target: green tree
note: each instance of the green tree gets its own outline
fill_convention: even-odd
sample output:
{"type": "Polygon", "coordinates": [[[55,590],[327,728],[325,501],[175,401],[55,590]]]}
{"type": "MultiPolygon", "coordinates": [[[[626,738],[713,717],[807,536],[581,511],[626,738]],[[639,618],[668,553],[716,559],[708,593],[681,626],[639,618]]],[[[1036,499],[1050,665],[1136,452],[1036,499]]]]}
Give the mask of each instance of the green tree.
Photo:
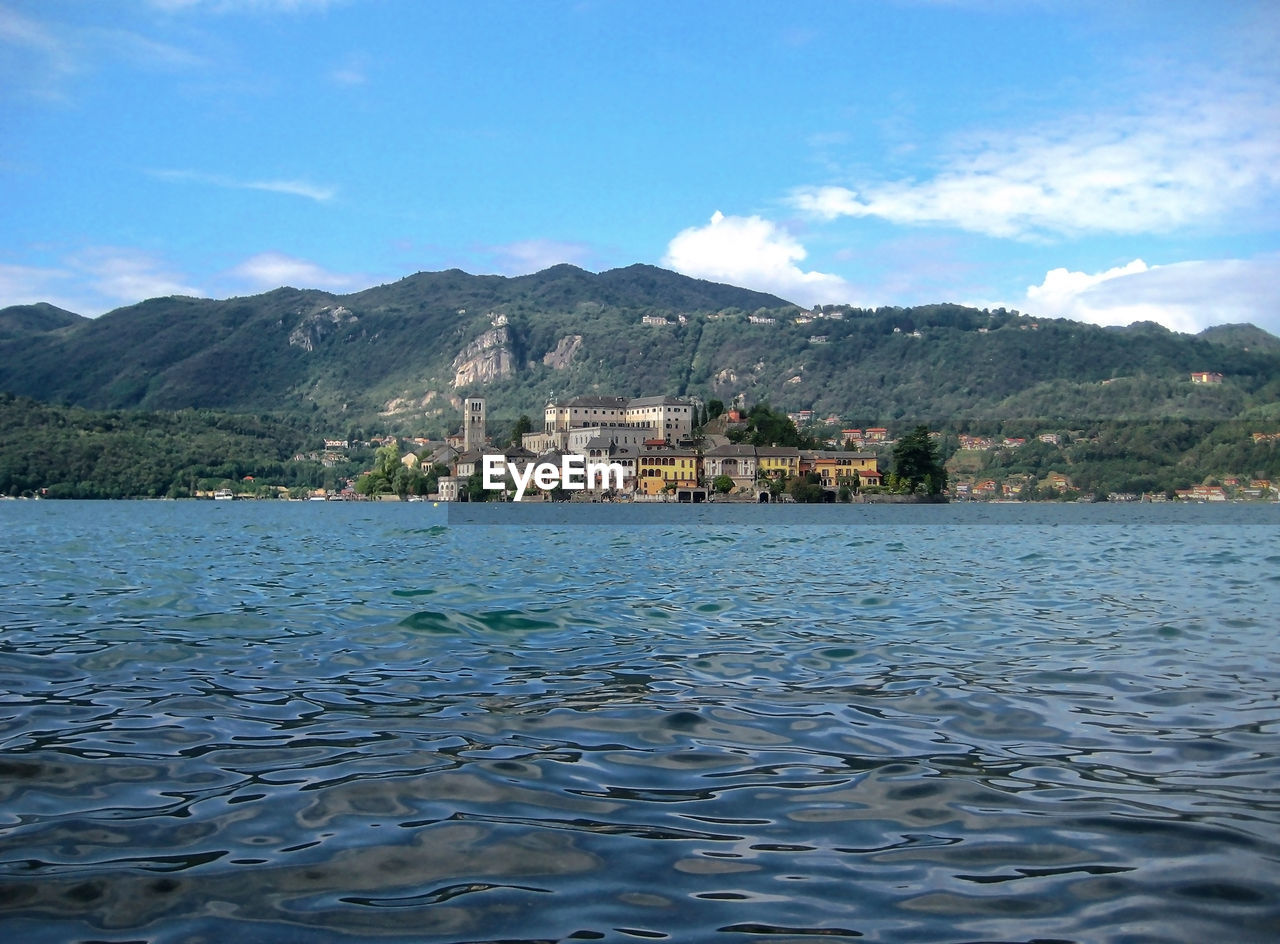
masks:
{"type": "Polygon", "coordinates": [[[367,497],[374,497],[380,494],[388,493],[392,490],[390,481],[377,469],[364,474],[357,479],[354,486],[356,492],[367,497]]]}
{"type": "Polygon", "coordinates": [[[399,447],[393,442],[378,448],[374,453],[374,468],[358,479],[354,487],[357,493],[369,497],[390,493],[405,494],[408,490],[407,471],[400,461],[399,447]]]}
{"type": "Polygon", "coordinates": [[[421,474],[416,465],[412,467],[399,462],[391,481],[393,491],[402,498],[412,493],[417,494],[417,489],[422,478],[421,474]]]}
{"type": "Polygon", "coordinates": [[[746,442],[758,446],[791,446],[803,448],[811,448],[813,444],[809,438],[801,435],[786,413],[772,410],[767,403],[758,403],[748,412],[746,442]]]}
{"type": "Polygon", "coordinates": [[[378,448],[375,453],[375,470],[390,482],[394,477],[400,465],[400,451],[397,443],[393,442],[378,448]]]}
{"type": "Polygon", "coordinates": [[[928,427],[921,425],[898,440],[893,450],[894,475],[904,490],[912,493],[921,492],[931,495],[940,494],[947,486],[947,473],[940,456],[938,448],[930,438],[928,427]]]}
{"type": "Polygon", "coordinates": [[[814,472],[809,472],[802,476],[798,476],[792,483],[789,490],[796,503],[819,503],[823,501],[824,495],[820,477],[814,472]]]}
{"type": "Polygon", "coordinates": [[[533,431],[533,426],[530,417],[526,414],[521,414],[517,420],[513,429],[511,440],[511,444],[517,446],[521,445],[523,435],[533,431]]]}
{"type": "Polygon", "coordinates": [[[488,501],[492,495],[497,494],[483,488],[483,479],[480,472],[475,472],[466,480],[465,487],[466,500],[473,502],[481,502],[488,501]]]}
{"type": "Polygon", "coordinates": [[[715,492],[722,494],[727,494],[733,489],[734,485],[733,479],[729,475],[721,474],[713,479],[713,488],[715,492]]]}

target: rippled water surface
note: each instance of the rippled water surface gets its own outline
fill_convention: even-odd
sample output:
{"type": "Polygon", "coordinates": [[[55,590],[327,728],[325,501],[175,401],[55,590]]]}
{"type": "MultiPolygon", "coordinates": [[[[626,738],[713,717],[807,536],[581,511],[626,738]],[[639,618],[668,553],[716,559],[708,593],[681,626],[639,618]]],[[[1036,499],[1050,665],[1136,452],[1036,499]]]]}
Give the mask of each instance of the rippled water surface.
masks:
{"type": "Polygon", "coordinates": [[[1262,508],[1258,523],[1092,523],[1085,507],[1050,525],[900,523],[789,526],[782,508],[752,523],[719,524],[707,509],[668,524],[588,527],[449,526],[431,505],[0,502],[0,932],[6,941],[645,941],[1271,941],[1280,937],[1280,527],[1262,508]]]}

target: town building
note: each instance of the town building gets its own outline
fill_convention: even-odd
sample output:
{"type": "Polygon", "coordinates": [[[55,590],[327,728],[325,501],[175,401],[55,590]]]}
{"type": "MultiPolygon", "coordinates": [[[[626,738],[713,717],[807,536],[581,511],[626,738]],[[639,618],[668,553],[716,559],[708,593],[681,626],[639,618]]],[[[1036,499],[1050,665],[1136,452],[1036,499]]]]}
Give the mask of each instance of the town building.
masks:
{"type": "Polygon", "coordinates": [[[824,488],[834,490],[843,485],[851,485],[856,480],[860,486],[877,486],[881,484],[881,475],[878,468],[878,457],[870,453],[831,451],[807,451],[800,452],[799,473],[805,474],[811,471],[817,474],[824,488]]]}
{"type": "Polygon", "coordinates": [[[1064,474],[1050,471],[1045,480],[1046,487],[1062,492],[1074,489],[1072,481],[1069,477],[1064,474]]]}
{"type": "Polygon", "coordinates": [[[657,428],[646,426],[584,426],[568,431],[566,451],[575,454],[588,455],[587,448],[594,444],[595,448],[601,448],[601,443],[620,446],[640,447],[647,441],[664,438],[657,428]]]}
{"type": "Polygon", "coordinates": [[[1225,378],[1221,373],[1206,371],[1197,371],[1190,374],[1191,382],[1201,384],[1221,384],[1225,378]]]}
{"type": "Polygon", "coordinates": [[[726,444],[714,448],[706,452],[703,457],[704,476],[710,485],[723,474],[733,480],[735,489],[750,489],[755,487],[758,466],[755,446],[740,444],[726,444]]]}
{"type": "Polygon", "coordinates": [[[544,409],[544,424],[542,432],[525,434],[523,446],[539,454],[550,449],[571,450],[570,433],[574,430],[591,428],[596,431],[587,435],[585,442],[599,435],[609,435],[622,445],[639,445],[648,439],[661,439],[673,443],[689,438],[692,432],[694,404],[692,399],[665,396],[632,398],[583,396],[562,400],[551,400],[544,409]],[[639,435],[607,434],[606,429],[639,431],[639,435]]]}
{"type": "Polygon", "coordinates": [[[793,479],[799,475],[799,462],[800,454],[798,449],[794,447],[757,447],[757,465],[761,476],[776,479],[785,477],[793,479]]]}
{"type": "Polygon", "coordinates": [[[478,450],[471,450],[461,453],[454,464],[454,474],[465,481],[472,475],[480,473],[483,459],[483,454],[478,450]]]}
{"type": "MultiPolygon", "coordinates": [[[[695,400],[667,396],[632,398],[592,396],[550,401],[545,408],[543,430],[524,435],[522,444],[502,452],[507,467],[522,470],[533,461],[559,464],[563,455],[579,455],[589,462],[614,463],[623,470],[622,494],[651,499],[703,500],[715,479],[728,475],[738,495],[760,491],[762,481],[791,481],[808,472],[816,473],[824,488],[834,492],[845,485],[877,486],[882,483],[876,455],[867,453],[721,443],[704,452],[692,440],[695,400]]],[[[466,500],[468,478],[482,472],[485,448],[460,449],[469,432],[473,439],[484,426],[484,400],[473,397],[464,403],[463,434],[456,447],[440,446],[430,455],[430,461],[449,465],[452,474],[439,479],[438,496],[445,501],[466,500]]],[[[524,501],[541,495],[527,485],[524,501]]],[[[615,491],[595,498],[616,497],[615,491]]]]}
{"type": "Polygon", "coordinates": [[[692,432],[694,401],[690,399],[664,396],[631,399],[626,406],[627,423],[657,429],[668,442],[678,442],[689,437],[692,432]]]}
{"type": "Polygon", "coordinates": [[[465,481],[457,476],[441,476],[437,481],[437,496],[440,501],[455,502],[461,500],[461,494],[465,481]]]}
{"type": "Polygon", "coordinates": [[[584,455],[588,462],[605,463],[614,463],[622,469],[623,477],[621,492],[626,493],[635,492],[638,460],[640,449],[639,445],[623,444],[601,439],[590,442],[579,454],[584,455]]]}
{"type": "Polygon", "coordinates": [[[1220,486],[1196,485],[1189,489],[1181,489],[1175,490],[1175,496],[1182,500],[1202,502],[1224,502],[1228,500],[1225,490],[1220,486]]]}
{"type": "Polygon", "coordinates": [[[651,497],[680,488],[697,488],[699,484],[699,459],[696,451],[689,447],[675,446],[654,441],[640,448],[637,464],[636,492],[651,497]]]}

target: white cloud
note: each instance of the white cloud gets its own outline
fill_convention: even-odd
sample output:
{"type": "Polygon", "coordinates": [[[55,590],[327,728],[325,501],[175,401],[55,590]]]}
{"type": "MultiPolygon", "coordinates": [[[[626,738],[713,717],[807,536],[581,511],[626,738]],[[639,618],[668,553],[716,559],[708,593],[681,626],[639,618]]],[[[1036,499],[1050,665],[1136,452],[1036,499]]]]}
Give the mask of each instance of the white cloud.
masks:
{"type": "Polygon", "coordinates": [[[499,273],[510,276],[534,273],[561,263],[567,263],[582,266],[591,254],[590,248],[584,244],[542,239],[515,242],[495,248],[499,273]]]}
{"type": "Polygon", "coordinates": [[[75,53],[69,43],[43,24],[4,7],[0,7],[0,49],[8,49],[0,58],[0,89],[15,90],[41,99],[59,101],[65,98],[64,85],[78,70],[75,53]]]}
{"type": "Polygon", "coordinates": [[[127,304],[150,298],[178,295],[199,296],[202,290],[186,283],[183,277],[173,272],[159,259],[153,255],[139,250],[112,248],[101,248],[88,251],[72,260],[76,268],[89,276],[91,286],[101,295],[122,304],[127,304]]]}
{"type": "Polygon", "coordinates": [[[328,202],[338,193],[335,188],[318,185],[302,180],[240,180],[221,175],[189,170],[153,170],[148,173],[163,180],[192,182],[230,189],[262,191],[306,198],[319,202],[328,202]]]}
{"type": "Polygon", "coordinates": [[[248,181],[233,185],[246,189],[263,191],[303,197],[319,202],[326,202],[334,197],[336,193],[335,188],[316,185],[301,180],[274,180],[272,181],[248,181]]]}
{"type": "Polygon", "coordinates": [[[114,308],[156,297],[175,295],[202,295],[201,290],[194,286],[157,256],[141,250],[115,247],[92,247],[60,259],[55,266],[0,265],[0,306],[45,302],[88,316],[96,316],[114,308]]]}
{"type": "Polygon", "coordinates": [[[46,302],[81,313],[67,292],[71,276],[69,271],[61,268],[4,264],[0,264],[0,308],[18,305],[46,302]]]}
{"type": "Polygon", "coordinates": [[[123,29],[103,29],[87,33],[99,47],[135,66],[143,68],[167,70],[189,69],[206,65],[207,60],[191,51],[123,29]]]}
{"type": "MultiPolygon", "coordinates": [[[[1123,266],[1092,274],[1076,271],[1070,271],[1064,267],[1056,268],[1048,272],[1040,285],[1027,287],[1027,299],[1037,306],[1037,310],[1045,314],[1062,310],[1071,310],[1075,308],[1080,296],[1096,286],[1112,280],[1126,276],[1151,271],[1142,259],[1137,259],[1123,266]]],[[[1130,321],[1112,321],[1097,321],[1096,323],[1126,324],[1130,321]]]]}
{"type": "Polygon", "coordinates": [[[839,276],[801,269],[797,264],[806,258],[806,250],[795,238],[774,223],[758,216],[725,216],[717,210],[707,226],[686,228],[670,241],[662,264],[683,274],[772,293],[801,304],[849,302],[852,287],[839,276]]]}
{"type": "Polygon", "coordinates": [[[856,189],[838,185],[801,187],[791,193],[790,203],[817,218],[876,217],[902,224],[949,226],[997,237],[1013,237],[1166,231],[1246,216],[1264,221],[1280,197],[1280,103],[1268,88],[1207,88],[1137,103],[1132,108],[1050,122],[1024,132],[974,138],[956,146],[931,178],[864,182],[856,189]]]}
{"type": "Polygon", "coordinates": [[[206,59],[188,50],[126,29],[90,27],[64,22],[41,22],[0,6],[0,49],[7,47],[5,55],[0,56],[0,89],[27,95],[48,101],[67,101],[79,83],[91,76],[106,60],[115,59],[134,68],[172,72],[208,65],[206,59]]]}
{"type": "Polygon", "coordinates": [[[50,30],[40,23],[5,7],[0,7],[0,42],[38,52],[46,56],[60,69],[69,70],[73,68],[72,57],[64,42],[50,30]]]}
{"type": "Polygon", "coordinates": [[[353,290],[367,283],[361,276],[331,272],[312,262],[277,252],[270,251],[254,255],[230,271],[229,275],[255,292],[286,286],[341,291],[353,290]]]}
{"type": "Polygon", "coordinates": [[[1176,331],[1194,333],[1216,324],[1250,322],[1274,334],[1280,334],[1280,254],[1271,254],[1249,259],[1193,261],[1151,267],[1141,260],[1094,274],[1058,268],[1047,273],[1042,284],[1027,287],[1025,308],[1044,317],[1063,317],[1100,325],[1125,325],[1137,321],[1154,321],[1176,331]]]}
{"type": "MultiPolygon", "coordinates": [[[[0,308],[43,301],[91,317],[119,307],[153,298],[177,295],[208,297],[211,293],[196,286],[160,256],[142,250],[117,247],[91,247],[67,255],[48,265],[0,264],[0,308]]],[[[312,262],[277,252],[263,252],[216,276],[211,287],[217,295],[250,294],[281,287],[314,288],[340,292],[357,290],[374,282],[363,275],[332,272],[312,262]]]]}
{"type": "Polygon", "coordinates": [[[366,56],[354,53],[330,70],[329,77],[334,83],[341,86],[350,87],[362,86],[368,83],[368,60],[366,56]]]}

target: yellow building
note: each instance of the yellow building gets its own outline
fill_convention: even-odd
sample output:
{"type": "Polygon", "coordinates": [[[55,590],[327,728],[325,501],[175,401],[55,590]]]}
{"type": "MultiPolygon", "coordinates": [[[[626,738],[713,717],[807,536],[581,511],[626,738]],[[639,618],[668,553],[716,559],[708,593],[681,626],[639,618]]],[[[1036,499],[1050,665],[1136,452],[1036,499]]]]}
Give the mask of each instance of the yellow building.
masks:
{"type": "Polygon", "coordinates": [[[757,459],[757,467],[761,476],[775,479],[783,477],[794,478],[799,474],[800,451],[793,447],[758,447],[756,451],[757,459]]]}
{"type": "Polygon", "coordinates": [[[834,489],[852,480],[854,473],[858,473],[860,483],[864,485],[879,484],[880,478],[877,455],[869,453],[827,451],[803,452],[801,464],[802,471],[813,471],[817,473],[824,488],[834,489]]]}
{"type": "Polygon", "coordinates": [[[694,450],[671,447],[647,446],[641,449],[637,462],[636,492],[648,496],[660,495],[667,487],[697,487],[699,475],[697,454],[694,450]]]}

